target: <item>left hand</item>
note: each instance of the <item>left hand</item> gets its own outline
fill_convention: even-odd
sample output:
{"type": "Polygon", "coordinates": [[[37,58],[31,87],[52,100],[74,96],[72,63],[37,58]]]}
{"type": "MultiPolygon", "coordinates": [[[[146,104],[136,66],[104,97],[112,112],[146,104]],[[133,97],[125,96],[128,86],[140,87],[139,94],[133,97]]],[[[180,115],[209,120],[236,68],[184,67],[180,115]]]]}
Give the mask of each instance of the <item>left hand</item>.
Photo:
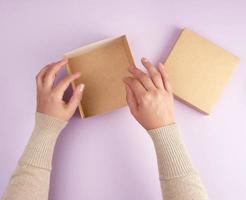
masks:
{"type": "Polygon", "coordinates": [[[78,85],[74,91],[72,96],[68,103],[63,101],[63,96],[66,89],[67,89],[71,82],[80,77],[80,72],[65,76],[55,87],[54,84],[55,78],[57,73],[63,66],[67,64],[67,60],[64,59],[55,63],[48,64],[48,65],[41,69],[41,71],[37,74],[36,78],[37,90],[37,112],[43,113],[48,115],[59,119],[64,121],[68,121],[72,116],[76,110],[81,100],[82,96],[82,92],[84,88],[83,84],[78,85]]]}

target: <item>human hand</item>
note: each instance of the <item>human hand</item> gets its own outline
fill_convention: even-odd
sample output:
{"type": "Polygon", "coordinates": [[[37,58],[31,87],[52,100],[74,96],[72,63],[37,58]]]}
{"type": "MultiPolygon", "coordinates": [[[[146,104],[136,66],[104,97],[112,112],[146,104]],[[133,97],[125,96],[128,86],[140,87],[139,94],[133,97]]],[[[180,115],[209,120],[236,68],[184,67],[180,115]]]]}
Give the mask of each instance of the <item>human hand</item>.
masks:
{"type": "Polygon", "coordinates": [[[135,67],[130,67],[129,71],[134,77],[125,77],[123,80],[126,86],[126,97],[128,105],[132,114],[139,123],[147,130],[149,130],[157,128],[162,127],[175,122],[174,112],[173,97],[171,86],[168,80],[167,73],[165,72],[163,64],[159,63],[157,69],[145,58],[141,59],[143,65],[147,69],[148,73],[145,73],[139,69],[135,67]]]}
{"type": "Polygon", "coordinates": [[[82,92],[84,88],[83,84],[78,85],[74,91],[72,96],[68,103],[63,100],[63,96],[66,89],[67,89],[71,82],[78,78],[80,76],[80,72],[70,75],[65,76],[64,78],[55,85],[54,84],[55,78],[57,73],[63,66],[67,64],[67,60],[64,59],[55,63],[48,64],[48,65],[41,69],[41,71],[37,74],[36,78],[37,92],[37,112],[43,113],[59,119],[64,121],[68,121],[72,117],[81,100],[82,96],[82,92]]]}

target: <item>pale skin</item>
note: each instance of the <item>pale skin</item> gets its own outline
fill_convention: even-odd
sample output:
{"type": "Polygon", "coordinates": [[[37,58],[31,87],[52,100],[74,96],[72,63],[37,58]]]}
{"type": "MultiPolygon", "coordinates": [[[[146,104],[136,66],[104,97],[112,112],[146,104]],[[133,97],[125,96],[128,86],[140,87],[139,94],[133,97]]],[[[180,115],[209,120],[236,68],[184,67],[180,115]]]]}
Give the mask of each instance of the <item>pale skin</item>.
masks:
{"type": "Polygon", "coordinates": [[[41,69],[41,71],[37,74],[36,78],[37,92],[37,111],[51,116],[64,121],[68,121],[72,117],[82,98],[82,94],[84,86],[83,84],[79,85],[75,89],[71,98],[68,103],[67,103],[62,100],[65,91],[69,86],[71,82],[77,79],[81,74],[78,72],[74,74],[65,76],[62,80],[58,82],[55,87],[54,83],[56,75],[61,68],[67,64],[67,60],[62,60],[55,63],[48,64],[48,65],[41,69]]]}
{"type": "MultiPolygon", "coordinates": [[[[126,77],[123,79],[126,89],[126,98],[130,111],[137,121],[147,130],[163,127],[169,124],[175,123],[172,89],[165,70],[163,64],[159,63],[157,67],[155,67],[145,58],[141,59],[143,66],[147,69],[147,74],[138,68],[134,67],[130,67],[129,70],[133,77],[126,77]]],[[[62,60],[55,63],[52,63],[42,68],[36,77],[37,87],[37,111],[54,117],[67,122],[73,115],[81,100],[84,87],[83,84],[77,86],[73,92],[73,94],[68,103],[64,102],[62,98],[66,89],[67,89],[71,82],[79,78],[81,74],[78,72],[74,74],[66,76],[54,86],[54,82],[56,75],[61,68],[67,64],[67,60],[62,60]]]]}
{"type": "MultiPolygon", "coordinates": [[[[153,141],[156,152],[160,177],[160,182],[164,199],[174,200],[189,199],[208,199],[205,191],[197,173],[192,164],[179,136],[179,132],[176,124],[167,126],[175,122],[172,90],[164,67],[160,62],[155,68],[148,60],[143,58],[142,63],[146,69],[146,73],[138,68],[131,66],[129,69],[132,75],[123,79],[126,89],[126,99],[129,105],[130,111],[137,121],[146,129],[153,141]]],[[[72,97],[67,102],[63,101],[64,91],[69,87],[70,83],[79,77],[81,73],[75,73],[64,77],[58,82],[54,83],[57,72],[67,64],[68,60],[62,60],[45,66],[39,73],[36,78],[37,82],[37,103],[36,124],[31,138],[27,145],[15,171],[12,176],[3,199],[8,200],[19,199],[48,199],[49,193],[49,184],[52,166],[52,161],[53,153],[56,141],[61,131],[67,123],[66,122],[71,118],[82,99],[84,85],[79,85],[74,89],[72,97]]]]}

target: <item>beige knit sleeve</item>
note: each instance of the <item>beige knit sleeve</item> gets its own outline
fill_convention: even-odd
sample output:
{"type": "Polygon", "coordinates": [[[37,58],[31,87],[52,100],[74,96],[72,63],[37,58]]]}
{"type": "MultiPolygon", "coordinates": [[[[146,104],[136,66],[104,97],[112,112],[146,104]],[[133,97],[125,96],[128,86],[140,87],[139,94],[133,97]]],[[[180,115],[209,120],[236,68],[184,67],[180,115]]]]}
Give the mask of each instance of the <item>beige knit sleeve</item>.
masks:
{"type": "Polygon", "coordinates": [[[49,186],[53,152],[55,144],[61,130],[65,127],[66,123],[62,121],[44,114],[40,113],[36,113],[35,126],[31,137],[19,161],[16,169],[12,175],[2,198],[2,200],[47,200],[48,198],[49,186]]]}
{"type": "Polygon", "coordinates": [[[194,168],[190,159],[187,151],[184,146],[180,137],[179,130],[176,124],[172,124],[161,128],[150,130],[148,132],[153,140],[156,151],[159,171],[161,187],[162,188],[163,198],[166,200],[207,200],[208,196],[197,172],[194,168]]]}

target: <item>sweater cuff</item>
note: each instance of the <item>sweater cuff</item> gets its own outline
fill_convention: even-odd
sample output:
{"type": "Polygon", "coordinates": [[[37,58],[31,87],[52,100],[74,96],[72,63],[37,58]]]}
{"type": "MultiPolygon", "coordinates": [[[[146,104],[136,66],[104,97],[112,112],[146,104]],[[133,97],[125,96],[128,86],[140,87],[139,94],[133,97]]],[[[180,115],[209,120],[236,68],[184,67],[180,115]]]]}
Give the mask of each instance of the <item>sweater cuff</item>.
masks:
{"type": "Polygon", "coordinates": [[[60,120],[42,113],[37,112],[35,118],[35,126],[31,137],[28,143],[22,156],[19,161],[20,165],[28,166],[29,165],[36,167],[43,168],[49,170],[51,170],[52,166],[52,160],[54,148],[57,139],[62,129],[66,126],[67,122],[60,120]]]}
{"type": "Polygon", "coordinates": [[[149,130],[148,131],[154,143],[155,149],[156,149],[159,171],[160,175],[160,179],[165,179],[165,180],[174,178],[189,175],[187,174],[195,173],[195,171],[193,167],[187,151],[186,150],[180,137],[179,130],[176,124],[175,123],[160,128],[149,130]]]}

